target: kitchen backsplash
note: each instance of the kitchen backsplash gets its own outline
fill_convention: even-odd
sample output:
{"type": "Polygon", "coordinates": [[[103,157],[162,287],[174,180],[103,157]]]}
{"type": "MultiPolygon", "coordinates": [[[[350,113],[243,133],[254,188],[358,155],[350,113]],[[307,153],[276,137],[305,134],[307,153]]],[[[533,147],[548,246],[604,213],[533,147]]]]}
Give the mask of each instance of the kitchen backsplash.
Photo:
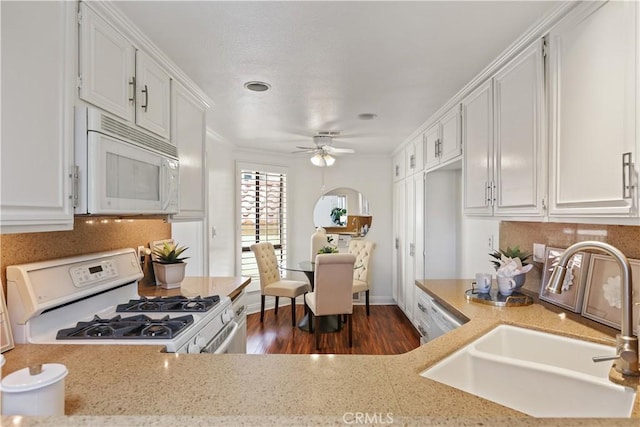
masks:
{"type": "MultiPolygon", "coordinates": [[[[565,248],[578,241],[591,240],[603,241],[613,245],[618,248],[629,258],[640,259],[640,226],[601,225],[595,224],[549,223],[525,222],[513,222],[503,221],[500,225],[500,248],[519,246],[521,250],[532,253],[534,243],[541,243],[548,247],[565,248]]],[[[524,288],[535,292],[539,292],[541,274],[543,267],[543,263],[534,263],[534,269],[528,273],[524,288]]]]}
{"type": "MultiPolygon", "coordinates": [[[[0,235],[0,268],[3,291],[6,295],[6,266],[20,264],[77,255],[123,248],[136,248],[141,245],[148,247],[149,242],[164,239],[171,237],[171,225],[160,219],[140,219],[130,220],[124,219],[86,218],[76,217],[74,224],[74,229],[70,231],[0,235]]],[[[142,282],[148,282],[152,280],[152,273],[147,262],[143,267],[145,276],[142,282]]]]}

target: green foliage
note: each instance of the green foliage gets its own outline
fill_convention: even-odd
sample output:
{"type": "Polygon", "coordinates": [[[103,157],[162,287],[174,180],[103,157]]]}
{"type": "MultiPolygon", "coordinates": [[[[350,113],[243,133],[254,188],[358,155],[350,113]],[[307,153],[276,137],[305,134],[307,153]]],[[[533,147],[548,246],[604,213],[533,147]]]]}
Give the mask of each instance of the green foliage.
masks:
{"type": "Polygon", "coordinates": [[[330,246],[324,246],[318,250],[318,254],[324,254],[337,253],[339,252],[337,248],[330,246]]]}
{"type": "Polygon", "coordinates": [[[331,210],[330,216],[333,223],[338,225],[339,226],[343,226],[346,224],[340,220],[341,216],[345,215],[347,214],[347,210],[343,208],[336,207],[331,210]]]}
{"type": "Polygon", "coordinates": [[[490,252],[489,255],[494,259],[490,260],[493,264],[496,270],[501,267],[502,263],[501,260],[503,255],[508,258],[514,259],[519,258],[523,266],[528,264],[527,260],[531,257],[531,254],[524,252],[520,250],[519,246],[515,246],[514,248],[507,247],[507,250],[500,249],[496,251],[490,252]]]}
{"type": "Polygon", "coordinates": [[[179,247],[177,243],[172,245],[165,241],[162,247],[153,249],[152,253],[157,257],[155,261],[164,264],[170,264],[181,263],[189,257],[180,257],[181,254],[189,248],[187,247],[179,247]]]}

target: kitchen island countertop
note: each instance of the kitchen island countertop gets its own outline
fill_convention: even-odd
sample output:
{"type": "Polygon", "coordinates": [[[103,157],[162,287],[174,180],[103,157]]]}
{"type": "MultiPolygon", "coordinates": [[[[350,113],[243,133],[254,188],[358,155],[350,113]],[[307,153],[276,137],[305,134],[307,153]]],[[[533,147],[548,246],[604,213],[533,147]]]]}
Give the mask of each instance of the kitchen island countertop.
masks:
{"type": "MultiPolygon", "coordinates": [[[[3,369],[3,375],[36,363],[64,363],[70,371],[66,381],[65,413],[73,416],[48,418],[27,417],[14,424],[15,419],[3,418],[3,425],[208,425],[358,425],[357,420],[368,420],[367,424],[456,426],[461,425],[531,426],[572,425],[568,420],[536,419],[505,407],[422,377],[418,373],[503,322],[582,338],[610,345],[613,339],[608,335],[561,316],[537,304],[526,307],[493,307],[466,301],[463,293],[469,286],[469,280],[427,280],[418,282],[419,287],[434,296],[457,315],[470,320],[461,327],[408,353],[390,356],[344,355],[254,355],[166,354],[157,346],[47,345],[20,345],[5,354],[7,362],[3,369]]],[[[640,404],[637,398],[631,419],[575,421],[581,425],[608,426],[637,426],[640,415],[640,404]]]]}

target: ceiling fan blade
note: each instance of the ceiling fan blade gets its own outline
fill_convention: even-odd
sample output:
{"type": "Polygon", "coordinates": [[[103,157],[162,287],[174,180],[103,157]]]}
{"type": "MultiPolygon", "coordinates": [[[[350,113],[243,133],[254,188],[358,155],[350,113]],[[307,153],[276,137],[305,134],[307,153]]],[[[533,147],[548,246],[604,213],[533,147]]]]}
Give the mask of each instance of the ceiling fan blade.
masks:
{"type": "MultiPolygon", "coordinates": [[[[304,149],[291,152],[293,153],[291,154],[308,153],[313,153],[319,150],[315,148],[312,149],[304,149]]],[[[301,148],[303,147],[299,147],[297,148],[301,148]]]]}
{"type": "Polygon", "coordinates": [[[312,147],[300,146],[296,146],[296,148],[303,150],[316,150],[320,148],[318,147],[312,147]]]}
{"type": "Polygon", "coordinates": [[[329,153],[336,154],[354,154],[355,150],[354,149],[346,148],[341,148],[329,146],[326,146],[322,148],[329,153]]]}

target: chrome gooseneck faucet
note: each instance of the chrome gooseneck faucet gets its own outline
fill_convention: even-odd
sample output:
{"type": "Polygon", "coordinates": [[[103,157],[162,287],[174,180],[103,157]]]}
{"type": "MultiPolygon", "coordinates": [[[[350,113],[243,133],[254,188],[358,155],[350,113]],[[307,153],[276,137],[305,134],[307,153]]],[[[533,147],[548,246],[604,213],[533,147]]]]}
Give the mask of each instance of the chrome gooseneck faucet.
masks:
{"type": "Polygon", "coordinates": [[[583,241],[572,245],[564,251],[559,260],[558,264],[554,269],[546,288],[550,292],[558,294],[562,293],[562,286],[566,274],[568,261],[577,252],[584,250],[599,250],[612,256],[618,264],[621,272],[622,315],[621,328],[621,333],[616,335],[616,356],[612,357],[594,358],[594,361],[617,359],[615,369],[624,375],[640,376],[638,357],[638,338],[633,335],[632,306],[632,290],[631,269],[628,259],[620,250],[609,244],[597,241],[583,241]]]}

